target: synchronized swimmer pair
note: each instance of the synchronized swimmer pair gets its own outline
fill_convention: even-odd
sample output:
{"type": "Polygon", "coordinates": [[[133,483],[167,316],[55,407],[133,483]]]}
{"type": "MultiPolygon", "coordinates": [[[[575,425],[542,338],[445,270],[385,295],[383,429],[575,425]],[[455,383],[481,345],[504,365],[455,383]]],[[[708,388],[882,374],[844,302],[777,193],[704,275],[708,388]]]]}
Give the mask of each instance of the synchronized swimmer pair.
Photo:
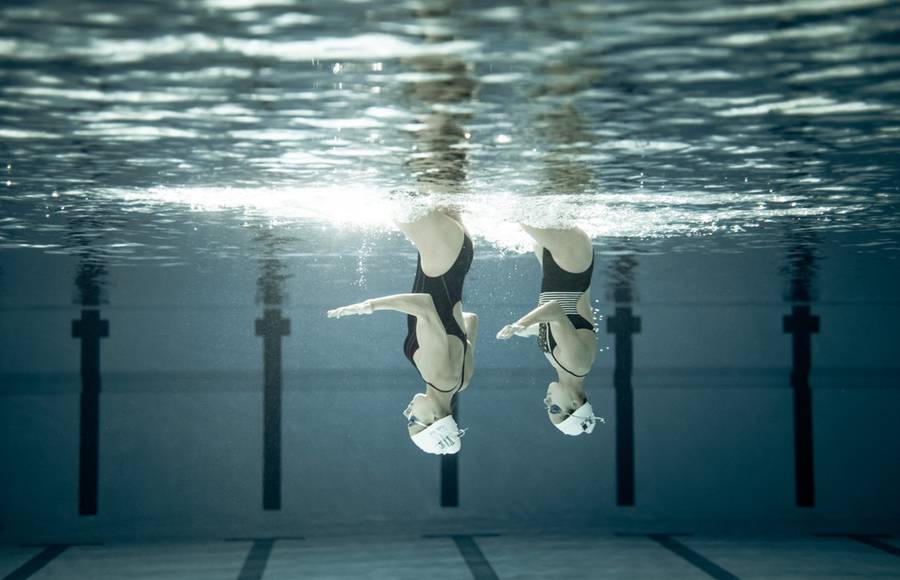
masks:
{"type": "MultiPolygon", "coordinates": [[[[425,381],[425,391],[415,395],[404,412],[412,441],[424,452],[449,455],[459,451],[463,434],[452,415],[451,404],[454,396],[467,388],[474,372],[478,319],[475,314],[463,311],[462,296],[464,281],[473,260],[474,250],[471,238],[457,215],[450,211],[433,211],[419,220],[397,224],[419,252],[412,292],[376,298],[330,310],[326,313],[332,318],[354,315],[367,315],[379,310],[391,310],[406,314],[408,331],[404,344],[404,353],[425,381]]],[[[584,378],[590,370],[596,355],[596,326],[591,306],[590,285],[593,268],[593,253],[590,238],[580,229],[543,229],[522,225],[533,241],[535,254],[542,266],[541,292],[535,309],[500,330],[496,336],[502,340],[516,336],[537,336],[539,346],[557,373],[559,379],[550,383],[544,401],[549,419],[564,434],[592,433],[597,419],[584,391],[584,378]]]]}

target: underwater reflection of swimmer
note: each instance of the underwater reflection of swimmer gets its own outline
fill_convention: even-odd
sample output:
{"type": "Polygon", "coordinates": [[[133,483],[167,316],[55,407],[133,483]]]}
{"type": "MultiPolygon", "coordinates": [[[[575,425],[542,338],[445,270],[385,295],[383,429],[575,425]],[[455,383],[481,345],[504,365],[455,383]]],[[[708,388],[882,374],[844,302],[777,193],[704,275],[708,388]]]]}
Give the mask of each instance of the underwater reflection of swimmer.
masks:
{"type": "Polygon", "coordinates": [[[407,314],[408,333],[404,343],[404,353],[425,381],[425,392],[416,394],[404,412],[412,441],[424,451],[437,454],[451,454],[459,451],[464,431],[459,429],[452,415],[451,406],[453,396],[467,387],[473,373],[478,320],[476,315],[462,311],[462,293],[464,280],[473,259],[472,240],[458,218],[449,212],[435,211],[411,223],[397,224],[416,247],[419,253],[412,293],[375,298],[327,311],[330,318],[369,314],[378,310],[392,310],[407,314]]]}
{"type": "Polygon", "coordinates": [[[594,261],[590,238],[579,228],[559,229],[541,229],[523,225],[524,229],[534,241],[534,251],[542,267],[541,289],[538,307],[511,324],[504,326],[497,334],[498,339],[508,339],[514,336],[537,336],[539,346],[558,375],[558,380],[550,383],[544,400],[550,421],[567,436],[593,432],[596,420],[604,421],[595,415],[584,391],[584,378],[592,367],[596,353],[596,326],[591,308],[590,287],[594,261]]]}

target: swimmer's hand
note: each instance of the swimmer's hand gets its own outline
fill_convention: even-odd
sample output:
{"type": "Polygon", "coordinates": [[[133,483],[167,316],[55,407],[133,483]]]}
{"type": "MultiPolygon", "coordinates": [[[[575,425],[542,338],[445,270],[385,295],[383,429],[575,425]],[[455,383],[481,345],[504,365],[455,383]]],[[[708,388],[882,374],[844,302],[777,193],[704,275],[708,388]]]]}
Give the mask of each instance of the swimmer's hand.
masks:
{"type": "Polygon", "coordinates": [[[496,338],[499,340],[505,340],[511,338],[514,334],[518,334],[524,331],[526,327],[519,324],[513,323],[505,326],[497,333],[496,338]]]}
{"type": "Polygon", "coordinates": [[[368,315],[373,313],[374,309],[370,301],[367,300],[362,302],[332,309],[327,311],[327,316],[330,318],[339,318],[352,315],[368,315]]]}

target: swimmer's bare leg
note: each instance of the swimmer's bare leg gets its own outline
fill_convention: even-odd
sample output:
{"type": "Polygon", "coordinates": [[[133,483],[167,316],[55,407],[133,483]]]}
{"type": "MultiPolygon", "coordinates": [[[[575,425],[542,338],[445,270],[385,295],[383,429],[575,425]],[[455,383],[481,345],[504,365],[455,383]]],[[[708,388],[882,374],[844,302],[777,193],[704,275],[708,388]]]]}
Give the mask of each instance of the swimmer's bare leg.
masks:
{"type": "Polygon", "coordinates": [[[464,240],[465,231],[462,225],[454,219],[439,211],[433,211],[415,221],[408,223],[398,223],[398,226],[416,247],[422,257],[422,268],[426,275],[436,277],[446,272],[453,264],[458,256],[464,240]]]}
{"type": "Polygon", "coordinates": [[[593,250],[590,239],[584,231],[576,227],[563,229],[553,228],[537,228],[523,224],[521,224],[522,229],[534,240],[534,252],[541,262],[544,248],[548,249],[559,266],[570,272],[582,272],[589,267],[593,258],[593,250]]]}

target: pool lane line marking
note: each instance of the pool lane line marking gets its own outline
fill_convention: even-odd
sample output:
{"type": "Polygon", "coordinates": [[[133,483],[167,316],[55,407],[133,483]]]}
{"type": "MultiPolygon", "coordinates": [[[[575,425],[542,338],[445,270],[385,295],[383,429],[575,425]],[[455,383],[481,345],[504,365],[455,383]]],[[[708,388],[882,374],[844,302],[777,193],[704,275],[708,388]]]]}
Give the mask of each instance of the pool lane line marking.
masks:
{"type": "Polygon", "coordinates": [[[783,316],[783,332],[792,335],[792,367],[790,377],[790,383],[793,393],[793,420],[796,506],[801,507],[815,507],[814,457],[813,444],[814,443],[812,398],[813,394],[810,382],[810,374],[812,366],[812,335],[820,332],[820,317],[811,313],[809,304],[793,304],[790,315],[783,316]]]}
{"type": "Polygon", "coordinates": [[[71,337],[80,339],[80,365],[81,387],[80,398],[79,467],[78,501],[80,517],[97,515],[98,509],[100,419],[101,368],[100,364],[101,340],[110,336],[109,320],[101,319],[100,309],[81,309],[81,319],[71,320],[71,337]]]}
{"type": "Polygon", "coordinates": [[[877,536],[867,535],[849,534],[847,537],[859,542],[897,557],[900,557],[900,548],[877,539],[877,536]]]}
{"type": "Polygon", "coordinates": [[[279,540],[305,540],[306,538],[302,536],[264,536],[262,537],[239,537],[227,538],[223,541],[230,542],[252,542],[264,540],[270,540],[274,541],[279,540]]]}
{"type": "Polygon", "coordinates": [[[54,544],[49,546],[31,558],[14,571],[4,577],[2,580],[25,580],[43,568],[66,550],[70,546],[67,544],[54,544]]]}
{"type": "Polygon", "coordinates": [[[649,532],[645,531],[643,532],[613,532],[613,535],[617,537],[631,538],[636,537],[645,538],[649,536],[665,536],[672,537],[676,536],[681,537],[692,536],[694,532],[649,532]]]}
{"type": "Polygon", "coordinates": [[[469,568],[474,580],[499,580],[499,579],[492,567],[483,554],[473,537],[468,535],[453,535],[452,538],[464,560],[469,568]]]}
{"type": "Polygon", "coordinates": [[[475,541],[474,537],[498,537],[500,534],[492,533],[484,533],[482,534],[425,534],[421,537],[430,539],[439,538],[449,538],[453,540],[470,571],[474,580],[500,580],[475,541]]]}
{"type": "Polygon", "coordinates": [[[665,548],[701,570],[711,577],[720,580],[739,580],[739,578],[675,539],[665,534],[648,534],[647,537],[653,540],[665,548]]]}
{"type": "Polygon", "coordinates": [[[440,506],[446,508],[459,507],[459,486],[458,479],[459,465],[458,454],[443,454],[440,460],[440,506]]]}
{"type": "MultiPolygon", "coordinates": [[[[255,335],[263,337],[263,461],[262,483],[263,487],[263,509],[267,511],[277,511],[281,509],[282,491],[282,393],[283,389],[282,338],[291,335],[290,319],[282,317],[281,305],[272,305],[266,304],[263,317],[255,320],[255,335]]],[[[263,285],[267,282],[264,276],[259,279],[263,285]]]]}
{"type": "Polygon", "coordinates": [[[275,541],[274,539],[262,539],[260,540],[255,540],[247,555],[237,580],[261,580],[263,575],[275,541]]]}
{"type": "Polygon", "coordinates": [[[615,306],[615,313],[606,319],[606,332],[615,335],[614,391],[615,403],[616,486],[616,502],[618,506],[634,506],[636,502],[635,493],[634,397],[632,381],[634,352],[632,336],[641,332],[641,318],[633,315],[632,305],[628,303],[615,306]]]}

